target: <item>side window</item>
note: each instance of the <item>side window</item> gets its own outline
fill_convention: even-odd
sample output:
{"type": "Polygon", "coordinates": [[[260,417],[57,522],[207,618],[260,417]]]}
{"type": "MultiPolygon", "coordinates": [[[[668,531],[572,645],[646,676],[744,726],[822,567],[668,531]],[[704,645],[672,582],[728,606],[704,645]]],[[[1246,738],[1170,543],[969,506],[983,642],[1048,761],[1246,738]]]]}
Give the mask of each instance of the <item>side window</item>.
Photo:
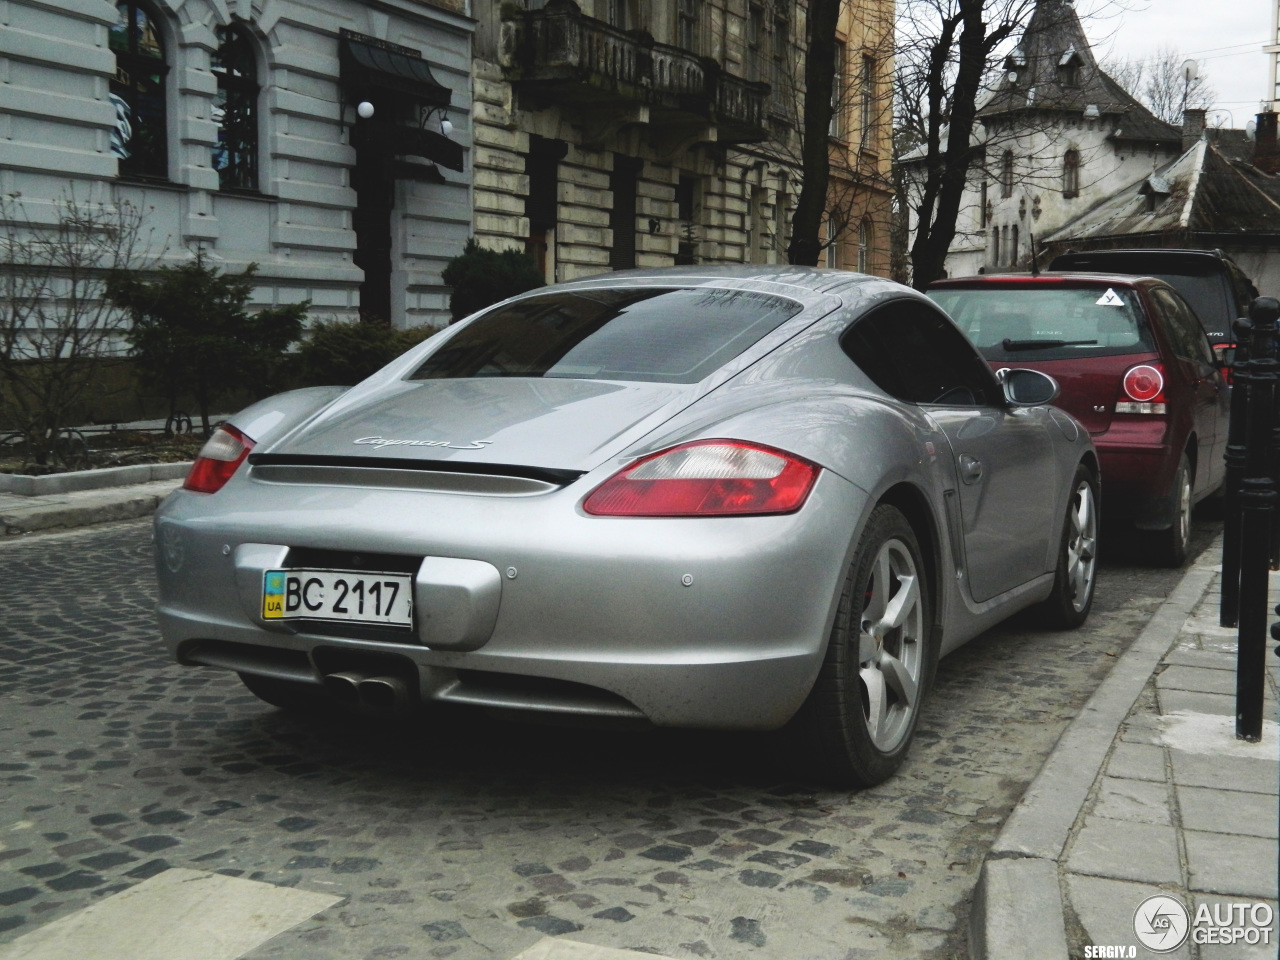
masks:
{"type": "Polygon", "coordinates": [[[1211,364],[1215,362],[1201,323],[1192,310],[1178,294],[1170,290],[1156,289],[1151,293],[1165,319],[1169,339],[1176,355],[1189,360],[1211,364]]]}
{"type": "Polygon", "coordinates": [[[987,364],[949,319],[931,306],[911,300],[899,300],[878,307],[854,323],[840,339],[846,353],[877,386],[896,398],[912,403],[948,405],[993,405],[999,402],[999,387],[987,364]]]}

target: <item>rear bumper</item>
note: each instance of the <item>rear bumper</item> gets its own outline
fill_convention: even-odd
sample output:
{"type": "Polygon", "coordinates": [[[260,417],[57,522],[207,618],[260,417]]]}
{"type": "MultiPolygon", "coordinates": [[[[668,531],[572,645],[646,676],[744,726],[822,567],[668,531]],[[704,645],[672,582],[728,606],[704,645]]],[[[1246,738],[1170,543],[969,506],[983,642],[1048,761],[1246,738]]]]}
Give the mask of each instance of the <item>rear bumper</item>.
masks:
{"type": "MultiPolygon", "coordinates": [[[[181,492],[166,502],[156,516],[159,625],[176,661],[318,684],[328,673],[389,670],[412,687],[419,699],[539,711],[642,718],[663,726],[764,730],[782,726],[802,704],[819,670],[856,522],[866,509],[866,494],[828,470],[821,475],[804,508],[791,516],[651,520],[590,518],[577,510],[578,484],[541,496],[506,498],[336,487],[314,491],[238,479],[213,497],[181,492]],[[500,599],[485,636],[450,649],[428,647],[419,628],[396,637],[337,631],[310,622],[264,623],[254,610],[261,602],[244,573],[244,556],[277,549],[281,564],[294,547],[475,561],[501,572],[500,599]]],[[[432,606],[416,593],[419,621],[432,606]]]]}
{"type": "Polygon", "coordinates": [[[1164,528],[1172,521],[1174,508],[1170,492],[1182,448],[1163,439],[1167,432],[1162,424],[1151,424],[1162,438],[1156,442],[1138,443],[1127,437],[1117,441],[1113,431],[1094,436],[1101,471],[1106,483],[1108,511],[1131,519],[1140,527],[1164,528]]]}

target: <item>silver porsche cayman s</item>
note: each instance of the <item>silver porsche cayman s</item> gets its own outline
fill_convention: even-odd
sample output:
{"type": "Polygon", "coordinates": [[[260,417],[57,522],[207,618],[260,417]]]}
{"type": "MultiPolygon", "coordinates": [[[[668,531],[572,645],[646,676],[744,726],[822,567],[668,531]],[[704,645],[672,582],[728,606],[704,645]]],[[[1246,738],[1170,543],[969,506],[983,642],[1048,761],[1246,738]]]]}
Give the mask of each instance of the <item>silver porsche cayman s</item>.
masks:
{"type": "Polygon", "coordinates": [[[890,777],[906,755],[938,658],[1018,610],[1036,605],[1051,625],[1074,628],[1088,616],[1094,591],[1099,478],[1095,449],[1076,421],[1050,405],[1058,386],[1034,370],[992,371],[945,314],[918,293],[888,281],[851,273],[788,267],[690,268],[612,274],[530,291],[448,327],[354,388],[313,388],[279,395],[247,408],[213,433],[184,485],[155,516],[160,626],[178,662],[231,669],[261,698],[282,707],[336,702],[361,710],[407,711],[431,702],[642,721],[662,726],[756,730],[790,727],[814,757],[816,775],[855,787],[890,777]]]}

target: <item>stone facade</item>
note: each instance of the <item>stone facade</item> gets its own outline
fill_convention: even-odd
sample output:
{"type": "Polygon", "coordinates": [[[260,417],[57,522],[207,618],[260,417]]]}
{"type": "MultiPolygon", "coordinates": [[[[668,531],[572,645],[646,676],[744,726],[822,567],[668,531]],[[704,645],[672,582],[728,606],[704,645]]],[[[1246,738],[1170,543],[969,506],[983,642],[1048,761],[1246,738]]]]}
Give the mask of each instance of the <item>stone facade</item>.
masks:
{"type": "MultiPolygon", "coordinates": [[[[300,0],[146,0],[118,4],[96,0],[15,1],[6,5],[5,29],[0,38],[0,191],[20,195],[26,217],[48,222],[64,197],[109,205],[125,199],[148,211],[148,225],[166,242],[166,258],[176,262],[198,249],[229,271],[258,263],[257,306],[311,299],[313,317],[356,317],[365,273],[357,264],[355,106],[342,83],[339,30],[346,29],[428,65],[437,83],[448,91],[452,138],[470,153],[470,51],[473,26],[461,0],[401,0],[372,4],[351,0],[311,3],[300,0]],[[139,9],[150,26],[142,40],[163,62],[157,102],[164,118],[133,116],[133,129],[153,123],[165,140],[147,176],[134,175],[112,149],[120,134],[115,94],[126,70],[121,54],[121,11],[134,17],[139,9]],[[256,142],[251,150],[256,182],[251,189],[228,188],[216,165],[222,102],[215,60],[230,28],[243,38],[254,64],[248,111],[254,118],[256,142]]],[[[400,327],[445,320],[449,312],[439,273],[472,232],[469,159],[462,172],[434,170],[389,182],[390,318],[400,327]]]]}
{"type": "MultiPolygon", "coordinates": [[[[697,2],[612,3],[600,0],[507,3],[473,0],[472,11],[477,23],[473,80],[475,131],[475,234],[480,243],[496,249],[527,249],[541,260],[548,280],[569,280],[623,266],[658,267],[681,263],[784,263],[800,178],[797,122],[806,4],[717,0],[697,2]],[[683,51],[698,68],[720,76],[720,90],[745,82],[747,97],[758,95],[750,83],[770,83],[764,114],[754,135],[713,103],[700,123],[696,104],[666,109],[647,93],[625,92],[633,77],[622,67],[585,65],[599,45],[616,45],[617,56],[679,60],[683,51]],[[529,59],[543,14],[560,18],[591,35],[568,54],[574,79],[566,81],[544,60],[529,59]],[[549,181],[533,182],[534,155],[547,146],[555,151],[549,181]],[[631,217],[617,215],[618,190],[626,190],[627,214],[634,189],[634,238],[622,234],[631,217]]],[[[842,20],[842,37],[851,49],[882,44],[891,35],[892,3],[870,0],[849,7],[874,13],[842,20]]],[[[888,192],[881,186],[869,202],[860,183],[857,204],[883,218],[886,228],[872,233],[881,251],[862,258],[876,271],[888,272],[888,192]]],[[[868,163],[887,180],[889,122],[883,123],[881,149],[868,152],[868,163]]],[[[851,269],[859,260],[855,240],[841,244],[840,265],[851,269]]],[[[886,89],[890,60],[881,55],[879,81],[886,89]]]]}

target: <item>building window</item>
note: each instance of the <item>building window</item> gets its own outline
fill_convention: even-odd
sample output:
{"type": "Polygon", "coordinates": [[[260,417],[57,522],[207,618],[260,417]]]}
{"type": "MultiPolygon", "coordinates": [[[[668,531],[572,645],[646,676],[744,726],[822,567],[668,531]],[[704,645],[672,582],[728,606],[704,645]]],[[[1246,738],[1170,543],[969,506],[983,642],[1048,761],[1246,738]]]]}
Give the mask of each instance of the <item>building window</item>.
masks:
{"type": "Polygon", "coordinates": [[[695,177],[682,174],[679,178],[676,190],[677,213],[679,226],[678,247],[675,261],[675,265],[693,265],[697,263],[698,226],[700,218],[700,208],[701,200],[698,181],[695,177]]]}
{"type": "Polygon", "coordinates": [[[864,148],[874,148],[876,137],[875,95],[876,59],[865,54],[862,58],[860,108],[861,143],[864,148]]]}
{"type": "Polygon", "coordinates": [[[980,185],[980,208],[979,212],[980,224],[980,228],[986,228],[990,219],[989,215],[988,184],[985,176],[980,185]]]}
{"type": "Polygon", "coordinates": [[[1069,149],[1065,152],[1063,164],[1063,192],[1064,198],[1076,198],[1079,194],[1079,177],[1080,155],[1078,150],[1069,149]]]}
{"type": "Polygon", "coordinates": [[[218,88],[212,118],[218,127],[218,140],[212,151],[212,165],[218,171],[221,189],[258,190],[258,99],[257,66],[252,40],[241,27],[233,26],[219,29],[220,43],[212,58],[212,70],[217,80],[218,88]]]}
{"type": "Polygon", "coordinates": [[[823,253],[823,266],[833,269],[838,269],[841,265],[839,237],[840,229],[835,217],[828,216],[825,226],[826,234],[825,240],[826,244],[823,253]]]}
{"type": "Polygon", "coordinates": [[[847,51],[845,42],[836,40],[835,44],[834,61],[834,71],[832,83],[832,114],[829,126],[829,137],[843,139],[845,135],[844,122],[845,73],[847,66],[847,51]]]}
{"type": "Polygon", "coordinates": [[[1006,150],[1003,155],[1001,166],[1000,175],[1001,198],[1007,198],[1012,197],[1014,176],[1014,158],[1011,150],[1006,150]]]}
{"type": "Polygon", "coordinates": [[[613,237],[609,263],[612,270],[630,269],[636,267],[636,224],[638,175],[643,165],[642,160],[614,153],[614,168],[610,175],[610,189],[612,193],[612,204],[610,212],[610,225],[613,237]]]}
{"type": "Polygon", "coordinates": [[[861,273],[869,273],[871,247],[872,243],[872,226],[869,219],[864,218],[859,224],[858,231],[858,253],[857,270],[861,273]]]}
{"type": "Polygon", "coordinates": [[[158,21],[148,8],[135,2],[117,3],[117,23],[109,30],[109,45],[116,58],[116,72],[110,83],[110,96],[117,113],[117,126],[112,138],[112,151],[119,159],[119,173],[124,176],[168,179],[166,104],[166,78],[169,71],[158,21]]]}
{"type": "Polygon", "coordinates": [[[997,267],[1002,264],[1001,257],[1001,227],[993,227],[992,232],[991,261],[993,265],[997,267]]]}
{"type": "Polygon", "coordinates": [[[1009,258],[1009,266],[1016,267],[1019,259],[1019,229],[1016,224],[1011,227],[1011,235],[1008,254],[1009,258]]]}
{"type": "Polygon", "coordinates": [[[751,78],[758,81],[765,80],[767,71],[765,66],[763,49],[765,29],[764,27],[765,17],[763,5],[752,4],[749,8],[747,25],[748,71],[751,78]]]}
{"type": "Polygon", "coordinates": [[[679,0],[677,45],[683,49],[694,52],[699,52],[698,41],[698,26],[700,15],[701,0],[679,0]]]}
{"type": "Polygon", "coordinates": [[[790,33],[790,22],[785,16],[779,16],[774,19],[772,45],[772,66],[770,78],[774,103],[780,108],[784,106],[784,93],[787,89],[788,65],[791,54],[790,33]]]}

